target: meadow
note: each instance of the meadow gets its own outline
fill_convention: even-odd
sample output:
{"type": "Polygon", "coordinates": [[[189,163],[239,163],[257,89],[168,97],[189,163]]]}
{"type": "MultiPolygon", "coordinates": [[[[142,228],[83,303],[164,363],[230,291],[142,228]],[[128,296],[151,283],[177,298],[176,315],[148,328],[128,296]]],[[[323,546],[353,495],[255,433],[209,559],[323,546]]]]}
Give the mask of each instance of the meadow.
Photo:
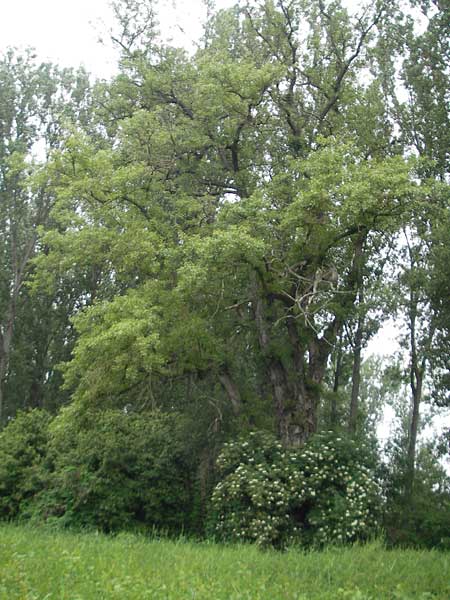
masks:
{"type": "Polygon", "coordinates": [[[326,600],[331,599],[371,600],[392,599],[450,599],[450,554],[436,551],[388,550],[377,542],[361,546],[343,547],[305,553],[295,548],[286,552],[264,551],[248,545],[229,546],[181,539],[172,541],[125,533],[109,536],[92,533],[77,533],[13,525],[0,525],[0,600],[92,600],[100,599],[141,600],[147,599],[162,600],[188,599],[207,600],[326,600]]]}

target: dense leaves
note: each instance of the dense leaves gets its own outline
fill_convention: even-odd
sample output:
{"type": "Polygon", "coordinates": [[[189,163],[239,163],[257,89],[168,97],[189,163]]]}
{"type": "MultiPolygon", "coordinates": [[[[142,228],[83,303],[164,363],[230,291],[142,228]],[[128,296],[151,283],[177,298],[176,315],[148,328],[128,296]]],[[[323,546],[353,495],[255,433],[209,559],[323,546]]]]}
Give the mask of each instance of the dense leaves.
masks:
{"type": "Polygon", "coordinates": [[[36,409],[27,413],[23,412],[18,413],[15,418],[0,434],[0,515],[2,519],[13,519],[26,509],[29,503],[42,488],[41,476],[41,469],[47,453],[48,431],[51,417],[47,412],[36,409]]]}
{"type": "Polygon", "coordinates": [[[190,513],[189,476],[177,434],[174,419],[159,414],[127,415],[121,411],[89,412],[79,415],[69,406],[52,422],[46,463],[41,475],[45,483],[45,488],[35,499],[35,506],[31,508],[34,515],[46,519],[55,518],[65,525],[93,527],[107,531],[133,527],[157,528],[169,531],[180,530],[187,521],[190,513]]]}

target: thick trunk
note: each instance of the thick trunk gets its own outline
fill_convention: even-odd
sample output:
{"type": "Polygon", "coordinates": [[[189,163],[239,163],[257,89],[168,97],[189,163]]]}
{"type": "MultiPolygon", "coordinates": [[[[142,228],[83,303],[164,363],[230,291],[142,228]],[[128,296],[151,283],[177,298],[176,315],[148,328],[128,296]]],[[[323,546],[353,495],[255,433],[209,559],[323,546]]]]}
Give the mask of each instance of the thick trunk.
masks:
{"type": "Polygon", "coordinates": [[[264,311],[264,305],[262,299],[258,298],[255,302],[255,320],[257,328],[259,343],[266,362],[267,372],[272,391],[278,432],[281,441],[285,447],[297,447],[303,445],[313,433],[317,431],[317,415],[319,403],[319,385],[324,375],[329,349],[325,349],[323,343],[317,342],[310,352],[310,363],[307,370],[305,360],[306,351],[301,347],[294,319],[287,319],[286,323],[290,342],[291,354],[295,370],[291,375],[280,358],[274,355],[271,347],[270,326],[264,311]]]}
{"type": "MultiPolygon", "coordinates": [[[[317,413],[319,404],[319,389],[318,385],[312,384],[308,380],[306,373],[307,367],[305,360],[305,352],[301,347],[299,336],[294,319],[287,319],[287,325],[288,333],[291,345],[293,359],[295,370],[295,377],[293,387],[293,409],[286,412],[283,421],[283,438],[286,445],[297,447],[303,445],[308,439],[313,434],[317,431],[317,425],[318,417],[317,413]]],[[[322,378],[319,374],[318,379],[319,384],[322,378]]],[[[312,381],[316,381],[313,376],[312,381]]]]}
{"type": "Polygon", "coordinates": [[[311,390],[305,392],[296,396],[292,410],[285,410],[281,416],[279,423],[280,434],[281,440],[285,446],[292,447],[298,447],[303,445],[313,434],[317,432],[319,398],[318,394],[311,390]]]}
{"type": "Polygon", "coordinates": [[[271,359],[268,369],[269,376],[274,396],[277,425],[279,437],[285,447],[298,447],[304,444],[317,430],[317,411],[319,404],[318,388],[306,385],[302,373],[296,373],[296,380],[294,384],[289,384],[285,370],[281,362],[275,359],[271,359]]]}
{"type": "Polygon", "coordinates": [[[296,445],[295,441],[299,435],[299,425],[294,421],[293,417],[295,414],[295,401],[293,392],[284,366],[280,359],[274,355],[271,346],[271,341],[269,333],[269,329],[270,325],[267,321],[264,304],[262,299],[259,297],[255,300],[254,307],[254,314],[258,337],[260,347],[266,363],[267,373],[272,391],[278,432],[281,441],[285,446],[296,445]]]}

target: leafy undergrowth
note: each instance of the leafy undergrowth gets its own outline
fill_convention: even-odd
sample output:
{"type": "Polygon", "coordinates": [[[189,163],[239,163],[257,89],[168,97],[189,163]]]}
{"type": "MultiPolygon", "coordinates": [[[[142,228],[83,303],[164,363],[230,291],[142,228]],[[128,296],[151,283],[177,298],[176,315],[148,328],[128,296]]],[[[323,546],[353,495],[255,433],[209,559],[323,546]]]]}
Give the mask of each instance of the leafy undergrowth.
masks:
{"type": "Polygon", "coordinates": [[[78,534],[6,525],[0,526],[0,599],[5,600],[24,600],[167,599],[249,600],[372,599],[445,599],[450,597],[450,555],[435,551],[385,550],[378,544],[330,549],[323,552],[303,553],[294,549],[284,553],[260,550],[250,546],[225,546],[209,543],[157,540],[126,534],[110,537],[88,533],[78,534]]]}

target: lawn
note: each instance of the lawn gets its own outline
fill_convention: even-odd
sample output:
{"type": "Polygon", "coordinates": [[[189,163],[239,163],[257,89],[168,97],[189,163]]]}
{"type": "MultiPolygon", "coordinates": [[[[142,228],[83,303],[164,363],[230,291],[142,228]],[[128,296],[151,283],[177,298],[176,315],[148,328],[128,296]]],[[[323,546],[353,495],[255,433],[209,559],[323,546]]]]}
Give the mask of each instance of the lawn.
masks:
{"type": "Polygon", "coordinates": [[[79,600],[112,599],[129,600],[158,599],[247,600],[372,599],[450,599],[450,554],[435,551],[385,550],[377,543],[349,548],[335,548],[320,552],[304,553],[295,549],[285,552],[263,551],[247,546],[225,546],[209,543],[196,543],[184,540],[172,541],[153,539],[127,534],[111,537],[89,533],[56,532],[46,529],[1,525],[0,530],[0,600],[79,600]]]}

